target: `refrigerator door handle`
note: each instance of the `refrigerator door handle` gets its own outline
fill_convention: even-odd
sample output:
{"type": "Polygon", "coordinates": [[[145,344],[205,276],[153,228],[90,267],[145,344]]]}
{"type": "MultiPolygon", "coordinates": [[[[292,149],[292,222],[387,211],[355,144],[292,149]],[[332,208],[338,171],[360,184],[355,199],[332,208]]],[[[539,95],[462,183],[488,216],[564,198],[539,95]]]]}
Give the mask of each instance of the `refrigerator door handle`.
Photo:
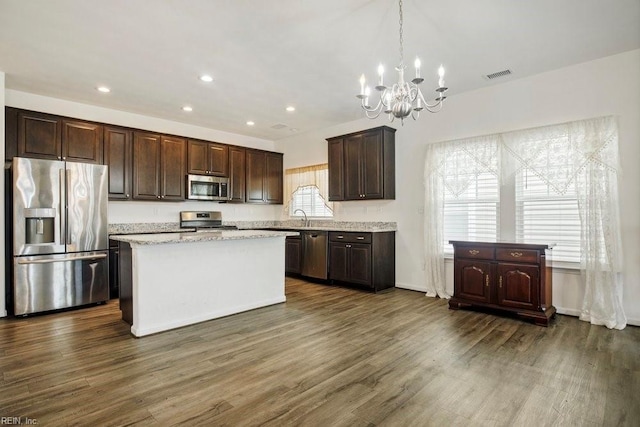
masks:
{"type": "Polygon", "coordinates": [[[66,181],[65,189],[66,188],[64,196],[64,210],[66,218],[65,240],[65,244],[68,246],[72,241],[71,233],[68,215],[69,205],[68,201],[67,192],[72,192],[72,187],[71,183],[72,173],[71,169],[65,169],[66,181]]]}
{"type": "Polygon", "coordinates": [[[90,255],[70,257],[60,258],[51,258],[34,260],[22,259],[18,259],[17,262],[19,264],[44,264],[62,262],[91,259],[100,259],[105,258],[109,255],[105,254],[96,254],[94,255],[90,255]]]}
{"type": "Polygon", "coordinates": [[[66,245],[67,241],[66,236],[67,236],[66,225],[67,227],[66,220],[66,169],[60,169],[59,172],[60,199],[60,210],[59,208],[60,216],[60,237],[62,245],[66,245]]]}

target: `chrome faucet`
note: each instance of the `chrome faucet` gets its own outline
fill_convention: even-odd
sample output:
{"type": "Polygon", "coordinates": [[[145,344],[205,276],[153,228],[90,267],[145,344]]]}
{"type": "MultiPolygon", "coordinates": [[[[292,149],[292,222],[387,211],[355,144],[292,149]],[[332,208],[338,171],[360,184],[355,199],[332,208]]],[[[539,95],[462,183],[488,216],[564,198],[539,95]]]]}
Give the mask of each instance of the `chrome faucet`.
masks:
{"type": "Polygon", "coordinates": [[[309,227],[309,221],[305,212],[303,209],[295,209],[293,213],[294,215],[299,211],[303,213],[304,217],[303,222],[305,227],[309,227]]]}

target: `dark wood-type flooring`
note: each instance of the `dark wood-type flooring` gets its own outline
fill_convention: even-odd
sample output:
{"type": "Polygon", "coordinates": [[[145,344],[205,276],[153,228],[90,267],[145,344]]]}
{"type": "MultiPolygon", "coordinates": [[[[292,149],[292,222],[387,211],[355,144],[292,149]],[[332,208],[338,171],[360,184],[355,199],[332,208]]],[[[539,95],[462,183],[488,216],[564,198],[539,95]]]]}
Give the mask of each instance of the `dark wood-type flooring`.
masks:
{"type": "Polygon", "coordinates": [[[139,339],[130,336],[127,324],[121,321],[117,300],[102,306],[28,318],[0,320],[0,417],[30,417],[41,425],[181,425],[233,426],[256,425],[283,426],[533,426],[636,426],[640,425],[640,327],[613,331],[558,314],[548,329],[513,319],[475,312],[448,310],[446,301],[426,297],[421,293],[398,289],[378,294],[287,279],[287,303],[281,304],[139,339]]]}

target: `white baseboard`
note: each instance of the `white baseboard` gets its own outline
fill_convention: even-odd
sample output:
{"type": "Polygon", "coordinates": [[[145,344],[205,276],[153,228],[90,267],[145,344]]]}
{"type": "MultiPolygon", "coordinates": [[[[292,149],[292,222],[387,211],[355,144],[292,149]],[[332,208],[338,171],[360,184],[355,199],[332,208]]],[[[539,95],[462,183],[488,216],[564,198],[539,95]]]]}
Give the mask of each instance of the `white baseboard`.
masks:
{"type": "Polygon", "coordinates": [[[574,316],[575,317],[579,317],[580,313],[580,311],[579,310],[561,307],[556,307],[556,311],[558,314],[574,316]]]}
{"type": "Polygon", "coordinates": [[[411,284],[397,283],[396,282],[395,287],[414,291],[422,292],[426,294],[427,290],[426,288],[411,284]]]}

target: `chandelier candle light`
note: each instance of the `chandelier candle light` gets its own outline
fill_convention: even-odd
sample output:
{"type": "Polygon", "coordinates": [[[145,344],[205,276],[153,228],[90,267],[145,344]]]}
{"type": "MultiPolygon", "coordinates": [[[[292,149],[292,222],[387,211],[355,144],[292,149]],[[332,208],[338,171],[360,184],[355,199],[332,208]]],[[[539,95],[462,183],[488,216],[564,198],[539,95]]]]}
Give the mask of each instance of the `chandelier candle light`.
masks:
{"type": "Polygon", "coordinates": [[[384,68],[381,63],[378,67],[378,84],[374,87],[381,95],[376,105],[372,107],[369,102],[371,91],[369,87],[365,85],[366,81],[364,73],[360,78],[360,92],[357,96],[361,101],[361,105],[369,119],[375,119],[383,112],[388,115],[391,122],[396,118],[400,119],[403,125],[405,118],[410,115],[415,120],[424,109],[434,114],[442,109],[443,102],[446,98],[444,94],[448,88],[444,87],[444,68],[441,64],[438,70],[439,79],[438,86],[435,90],[437,96],[433,104],[427,103],[419,87],[424,80],[420,75],[421,61],[416,57],[415,64],[415,78],[409,82],[404,81],[404,72],[406,67],[403,61],[403,17],[402,0],[399,0],[399,18],[400,64],[395,68],[399,75],[398,82],[389,87],[384,85],[384,68]]]}

